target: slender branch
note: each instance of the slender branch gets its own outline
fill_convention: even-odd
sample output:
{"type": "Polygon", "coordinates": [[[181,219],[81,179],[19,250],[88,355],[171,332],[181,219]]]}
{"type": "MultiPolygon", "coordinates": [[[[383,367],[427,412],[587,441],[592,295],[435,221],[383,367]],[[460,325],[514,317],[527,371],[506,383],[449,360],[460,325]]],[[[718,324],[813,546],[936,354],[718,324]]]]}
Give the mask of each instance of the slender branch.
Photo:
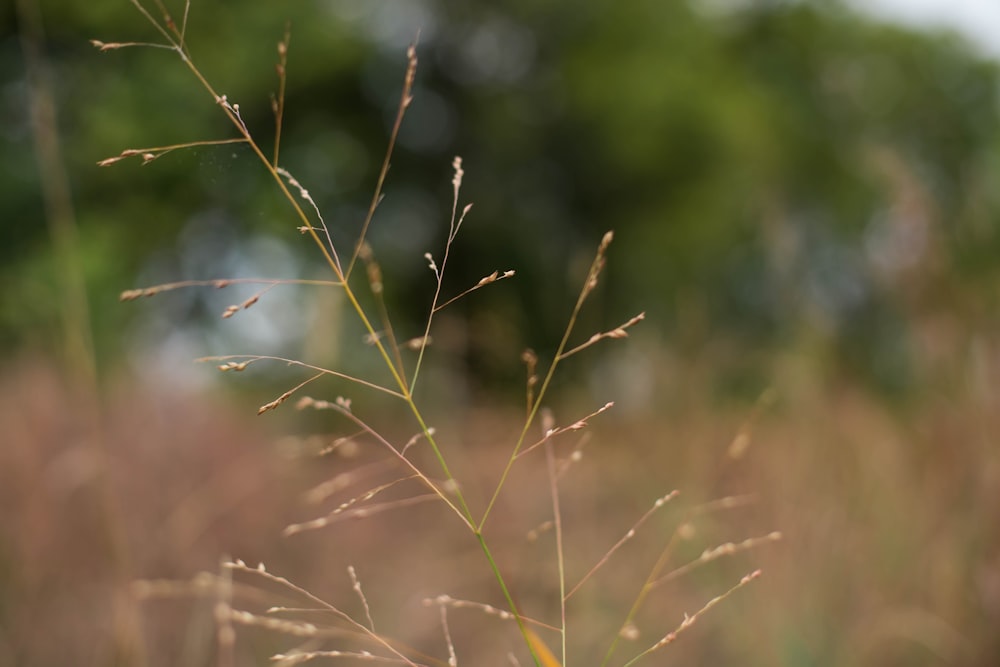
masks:
{"type": "MultiPolygon", "coordinates": [[[[472,530],[473,526],[468,516],[468,510],[456,485],[454,489],[457,498],[461,499],[462,510],[456,506],[437,485],[399,450],[366,422],[356,415],[343,404],[304,398],[300,402],[300,407],[314,407],[320,409],[330,409],[338,412],[362,429],[381,444],[418,478],[427,488],[433,492],[472,530]]],[[[429,441],[428,430],[432,433],[434,429],[421,425],[422,431],[429,441]]],[[[448,481],[453,483],[453,479],[449,474],[448,481]]]]}
{"type": "MultiPolygon", "coordinates": [[[[400,349],[384,298],[384,284],[381,269],[370,246],[365,244],[361,252],[361,257],[365,265],[370,289],[373,295],[389,348],[392,352],[398,375],[406,382],[405,368],[400,349]]],[[[412,394],[412,385],[409,390],[412,394]]]]}
{"type": "Polygon", "coordinates": [[[242,279],[225,279],[191,280],[179,281],[157,285],[151,287],[126,290],[119,295],[119,301],[130,301],[146,297],[151,297],[164,292],[191,287],[207,286],[222,289],[234,284],[256,284],[272,286],[283,285],[342,286],[342,283],[334,281],[295,279],[277,279],[246,278],[242,279]]]}
{"type": "Polygon", "coordinates": [[[591,346],[604,339],[618,339],[628,337],[627,329],[642,321],[645,317],[645,313],[640,313],[621,325],[609,331],[592,335],[587,341],[565,352],[560,356],[560,360],[565,359],[591,346]]]}
{"type": "Polygon", "coordinates": [[[526,419],[519,437],[510,455],[486,509],[477,527],[482,530],[496,502],[523,445],[529,429],[539,409],[554,376],[557,367],[565,350],[584,302],[596,286],[599,275],[605,263],[605,254],[613,238],[613,233],[609,231],[603,237],[570,317],[562,338],[526,419]]]}
{"type": "Polygon", "coordinates": [[[764,536],[746,539],[738,543],[727,542],[712,549],[707,549],[697,558],[678,568],[649,584],[650,589],[659,587],[684,575],[699,567],[723,557],[729,556],[753,549],[764,544],[776,542],[782,539],[782,533],[775,531],[764,536]]]}
{"type": "Polygon", "coordinates": [[[441,499],[437,493],[429,493],[388,502],[370,505],[362,508],[358,508],[341,513],[334,513],[312,520],[288,525],[281,533],[285,536],[290,536],[311,530],[315,530],[329,526],[336,522],[350,520],[366,518],[389,511],[413,506],[441,499]]]}
{"type": "Polygon", "coordinates": [[[474,533],[484,554],[485,554],[506,601],[513,614],[519,629],[527,644],[530,653],[534,661],[539,667],[543,665],[533,634],[525,624],[525,620],[514,601],[505,581],[481,531],[475,529],[474,533]]]}
{"type": "Polygon", "coordinates": [[[226,559],[220,563],[219,585],[217,591],[214,609],[214,615],[216,623],[217,667],[234,667],[236,663],[234,652],[236,637],[232,622],[232,571],[225,566],[226,559]]]}
{"type": "Polygon", "coordinates": [[[186,0],[179,36],[181,46],[184,47],[185,42],[186,32],[191,4],[191,0],[186,0]]]}
{"type": "Polygon", "coordinates": [[[287,63],[288,49],[290,44],[291,30],[290,22],[287,22],[283,39],[278,44],[277,50],[279,58],[276,68],[279,80],[279,89],[277,97],[272,100],[272,107],[275,118],[275,133],[272,166],[277,170],[279,163],[279,153],[284,114],[287,76],[287,63]]]}
{"type": "Polygon", "coordinates": [[[667,634],[654,644],[626,663],[623,667],[630,667],[649,654],[660,649],[676,640],[679,634],[691,627],[697,620],[715,606],[743,587],[761,576],[762,571],[758,569],[742,578],[738,583],[722,594],[713,598],[700,609],[692,615],[684,614],[684,619],[675,630],[667,634]]]}
{"type": "Polygon", "coordinates": [[[547,438],[545,446],[546,464],[553,514],[553,518],[556,541],[556,551],[559,581],[560,597],[560,612],[561,664],[565,664],[567,653],[567,630],[566,603],[568,596],[566,592],[566,575],[561,510],[560,508],[556,464],[553,445],[547,438]]]}
{"type": "MultiPolygon", "coordinates": [[[[486,615],[494,617],[504,621],[514,620],[514,616],[510,611],[498,608],[488,604],[469,600],[453,598],[445,593],[432,598],[425,598],[422,603],[426,606],[434,605],[445,606],[454,609],[475,609],[486,615]]],[[[522,615],[522,618],[527,625],[557,632],[559,628],[534,618],[522,615]]]]}
{"type": "Polygon", "coordinates": [[[515,276],[515,270],[507,270],[503,272],[496,271],[480,280],[476,285],[467,289],[434,308],[434,312],[440,311],[451,304],[463,298],[469,294],[489,284],[508,278],[515,276]]]}
{"type": "Polygon", "coordinates": [[[349,279],[366,239],[367,233],[377,208],[381,200],[383,187],[390,167],[390,161],[404,116],[408,107],[412,102],[412,89],[415,78],[417,65],[416,43],[410,45],[407,51],[407,66],[402,93],[383,162],[372,199],[351,259],[344,274],[345,280],[349,279]]]}
{"type": "Polygon", "coordinates": [[[293,388],[283,393],[279,397],[268,403],[261,406],[256,414],[261,415],[266,412],[275,409],[290,397],[297,391],[308,384],[322,377],[325,373],[321,372],[297,385],[293,388]]]}
{"type": "Polygon", "coordinates": [[[413,394],[422,364],[427,344],[430,339],[430,332],[434,317],[437,310],[443,283],[444,271],[447,265],[452,244],[465,216],[471,208],[471,204],[466,206],[459,217],[458,212],[458,203],[464,171],[462,167],[462,160],[461,156],[455,156],[452,164],[454,171],[452,182],[453,188],[453,201],[451,215],[449,222],[449,231],[444,250],[441,267],[438,267],[430,253],[425,254],[430,269],[434,272],[436,279],[436,286],[427,319],[410,387],[410,393],[413,394]]]}
{"type": "MultiPolygon", "coordinates": [[[[331,254],[336,264],[338,270],[342,271],[342,266],[328,227],[322,214],[318,206],[307,189],[303,186],[286,169],[276,166],[275,171],[286,179],[291,186],[297,188],[301,198],[310,203],[316,215],[327,242],[331,254]]],[[[308,227],[304,226],[299,228],[299,231],[304,233],[308,231],[308,227]]],[[[307,226],[311,228],[311,223],[307,226]]]]}
{"type": "MultiPolygon", "coordinates": [[[[753,496],[744,495],[721,498],[687,510],[685,518],[674,531],[648,574],[622,624],[622,629],[631,625],[639,610],[653,589],[653,583],[661,578],[663,572],[672,555],[675,546],[681,538],[681,529],[692,517],[703,514],[740,507],[752,502],[753,496]]],[[[603,659],[601,666],[607,665],[624,632],[617,633],[603,659]]]]}
{"type": "Polygon", "coordinates": [[[171,45],[180,52],[184,53],[184,48],[180,43],[176,42],[169,32],[154,18],[138,0],[130,0],[131,4],[137,8],[138,10],[171,45]]]}
{"type": "Polygon", "coordinates": [[[371,630],[363,624],[356,621],[348,614],[331,604],[314,595],[307,590],[294,584],[286,578],[269,573],[262,564],[256,568],[250,568],[241,560],[225,564],[228,568],[253,574],[285,587],[295,592],[331,612],[374,642],[382,647],[412,667],[419,667],[395,648],[385,639],[371,630]]]}
{"type": "Polygon", "coordinates": [[[90,43],[101,52],[133,47],[144,47],[164,49],[172,51],[176,50],[175,46],[168,44],[161,44],[149,42],[105,42],[91,38],[90,43]]]}
{"type": "Polygon", "coordinates": [[[195,361],[200,362],[211,362],[222,361],[229,362],[218,366],[219,370],[226,371],[242,371],[251,363],[264,360],[278,361],[290,365],[317,371],[319,373],[341,378],[387,394],[396,398],[405,400],[405,395],[377,384],[343,373],[319,367],[296,360],[276,356],[264,355],[220,355],[200,358],[195,361]],[[243,362],[230,361],[243,358],[243,362]]]}
{"type": "MultiPolygon", "coordinates": [[[[594,575],[604,565],[609,561],[612,555],[616,552],[628,541],[632,539],[641,525],[660,508],[668,502],[679,495],[679,491],[675,490],[668,494],[657,499],[651,508],[644,513],[639,519],[625,534],[581,579],[566,595],[566,599],[574,595],[580,587],[594,575]]],[[[654,586],[659,582],[654,582],[649,586],[654,586]]]]}
{"type": "Polygon", "coordinates": [[[587,426],[590,418],[597,416],[610,409],[614,406],[614,402],[608,402],[604,406],[571,424],[567,426],[556,428],[549,428],[545,433],[542,439],[531,445],[523,448],[516,456],[516,458],[521,458],[537,448],[544,445],[557,436],[570,432],[581,430],[587,426]]]}
{"type": "Polygon", "coordinates": [[[98,162],[98,166],[109,166],[130,157],[141,156],[143,160],[143,164],[147,164],[160,157],[175,150],[204,146],[224,145],[238,143],[247,143],[248,139],[244,137],[227,139],[194,141],[171,145],[136,149],[125,149],[119,155],[104,159],[98,162]]]}

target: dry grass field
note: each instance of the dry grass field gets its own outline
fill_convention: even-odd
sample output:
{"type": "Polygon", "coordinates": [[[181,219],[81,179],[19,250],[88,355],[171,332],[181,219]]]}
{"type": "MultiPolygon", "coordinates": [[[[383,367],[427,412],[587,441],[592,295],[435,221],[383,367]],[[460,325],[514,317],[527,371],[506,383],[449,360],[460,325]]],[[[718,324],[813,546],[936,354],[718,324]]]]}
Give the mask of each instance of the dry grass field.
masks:
{"type": "MultiPolygon", "coordinates": [[[[755,569],[763,575],[716,606],[647,664],[836,665],[990,665],[1000,653],[1000,458],[994,441],[1000,422],[988,384],[955,396],[931,395],[897,411],[850,386],[776,387],[765,410],[719,408],[697,398],[697,380],[691,397],[659,417],[595,419],[577,461],[559,481],[568,580],[578,580],[665,492],[680,491],[571,598],[567,613],[570,664],[598,664],[655,561],[666,552],[666,572],[681,572],[651,592],[620,652],[632,656],[755,569]],[[776,532],[783,536],[687,570],[705,550],[776,532]]],[[[366,447],[350,456],[304,456],[302,443],[273,432],[245,406],[217,402],[209,395],[176,395],[125,379],[103,399],[102,436],[96,432],[92,398],[78,395],[52,366],[34,360],[6,369],[0,402],[5,444],[0,450],[3,614],[0,661],[10,665],[219,664],[213,595],[184,586],[201,572],[218,573],[222,555],[258,564],[356,616],[363,614],[346,568],[354,565],[378,631],[440,661],[448,659],[438,612],[422,602],[442,594],[503,608],[504,602],[473,540],[433,502],[283,537],[285,526],[322,514],[382,480],[397,477],[366,447]],[[358,477],[317,504],[305,492],[349,470],[358,477]],[[90,441],[97,436],[107,444],[107,478],[90,441]],[[175,581],[154,595],[134,581],[175,581]],[[123,601],[122,591],[151,594],[123,601]]],[[[551,533],[528,534],[552,516],[543,456],[519,466],[498,517],[485,532],[498,546],[496,556],[525,615],[558,625],[559,582],[551,533]]],[[[518,417],[513,410],[478,407],[440,429],[443,441],[455,442],[456,477],[472,488],[487,488],[503,462],[518,417]]],[[[447,614],[459,664],[505,664],[508,651],[530,661],[512,623],[478,609],[454,608],[447,614]]],[[[237,631],[235,664],[262,664],[272,653],[357,642],[349,637],[299,637],[271,628],[248,626],[237,631]]],[[[306,606],[301,598],[251,574],[235,572],[233,594],[240,607],[263,615],[271,605],[306,606]]],[[[288,616],[324,627],[324,621],[302,613],[288,616]]],[[[540,629],[542,640],[555,646],[558,634],[540,629]]],[[[469,503],[479,507],[486,500],[473,492],[469,503]]]]}

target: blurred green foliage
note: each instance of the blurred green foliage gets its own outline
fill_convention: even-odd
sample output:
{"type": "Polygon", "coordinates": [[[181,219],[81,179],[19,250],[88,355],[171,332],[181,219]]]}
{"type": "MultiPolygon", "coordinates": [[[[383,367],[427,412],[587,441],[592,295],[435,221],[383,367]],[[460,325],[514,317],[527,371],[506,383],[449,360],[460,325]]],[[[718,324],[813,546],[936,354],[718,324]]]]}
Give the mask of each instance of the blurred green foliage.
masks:
{"type": "MultiPolygon", "coordinates": [[[[406,335],[419,332],[432,286],[422,255],[440,250],[448,223],[451,156],[463,155],[467,172],[462,199],[476,203],[454,257],[449,280],[455,291],[496,269],[516,268],[519,278],[463,302],[470,367],[487,380],[505,378],[490,356],[532,344],[550,350],[564,325],[568,298],[601,232],[617,231],[601,308],[590,324],[608,326],[646,309],[655,331],[684,353],[713,355],[718,340],[730,351],[713,359],[719,369],[765,373],[769,350],[801,348],[827,361],[831,372],[857,376],[884,389],[903,390],[935,375],[926,346],[959,355],[975,336],[995,330],[999,202],[996,192],[998,67],[953,36],[916,33],[858,17],[834,2],[689,3],[685,2],[501,2],[335,0],[292,3],[192,3],[187,38],[193,56],[215,87],[239,105],[262,146],[272,142],[275,46],[289,21],[292,32],[282,162],[310,191],[326,214],[336,245],[348,249],[362,221],[400,92],[406,46],[420,30],[418,83],[372,236],[406,335]]],[[[98,169],[96,161],[125,149],[233,136],[232,128],[176,57],[166,50],[137,48],[99,54],[87,41],[158,41],[154,31],[126,0],[83,3],[49,0],[42,4],[67,172],[71,181],[100,357],[114,362],[147,311],[119,307],[115,295],[136,283],[239,274],[252,247],[236,239],[278,238],[301,276],[312,272],[313,251],[246,148],[216,147],[171,154],[143,167],[131,162],[98,169]]],[[[0,229],[0,342],[8,355],[54,336],[61,295],[46,230],[40,175],[33,154],[29,98],[15,15],[0,9],[1,202],[5,220],[0,229]]],[[[208,299],[198,296],[171,302],[167,327],[216,316],[208,299]]]]}

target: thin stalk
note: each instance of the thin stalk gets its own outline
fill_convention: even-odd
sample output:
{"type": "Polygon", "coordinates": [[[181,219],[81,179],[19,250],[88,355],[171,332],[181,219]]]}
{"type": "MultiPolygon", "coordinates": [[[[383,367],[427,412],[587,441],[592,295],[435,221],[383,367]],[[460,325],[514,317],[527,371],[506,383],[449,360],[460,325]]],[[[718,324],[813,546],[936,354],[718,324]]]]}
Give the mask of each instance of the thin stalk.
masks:
{"type": "Polygon", "coordinates": [[[551,440],[547,440],[545,446],[546,461],[549,480],[549,487],[553,510],[553,517],[556,541],[556,548],[560,593],[560,610],[561,664],[566,665],[567,656],[566,577],[563,537],[556,465],[553,447],[551,440]]]}
{"type": "Polygon", "coordinates": [[[367,233],[381,198],[383,188],[390,166],[390,160],[406,110],[412,101],[412,87],[415,77],[417,64],[416,45],[412,44],[407,51],[408,63],[397,114],[390,135],[388,146],[378,178],[375,190],[352,257],[344,274],[345,279],[350,277],[365,242],[367,233]]]}
{"type": "Polygon", "coordinates": [[[319,373],[341,378],[387,394],[396,398],[405,400],[406,396],[393,390],[348,374],[323,368],[292,359],[268,355],[219,355],[217,356],[203,357],[195,360],[199,362],[229,361],[240,359],[246,360],[245,366],[232,361],[233,365],[225,364],[218,368],[223,371],[242,371],[251,363],[264,360],[276,361],[318,372],[319,373]]]}
{"type": "Polygon", "coordinates": [[[604,254],[612,239],[612,235],[609,231],[604,237],[589,270],[587,278],[573,309],[562,338],[527,417],[524,425],[502,473],[489,503],[478,525],[479,531],[483,528],[494,506],[524,443],[530,428],[546,394],[565,351],[583,305],[596,284],[597,278],[604,264],[604,254]]]}
{"type": "Polygon", "coordinates": [[[520,631],[525,640],[534,661],[537,667],[542,667],[542,662],[535,648],[534,643],[531,639],[531,634],[524,621],[523,617],[519,611],[508,588],[496,562],[489,548],[481,531],[475,529],[474,534],[493,571],[494,575],[500,586],[506,601],[514,616],[520,631]]]}
{"type": "Polygon", "coordinates": [[[467,211],[467,206],[460,219],[458,215],[458,203],[461,184],[464,173],[461,158],[456,156],[453,162],[455,173],[453,179],[453,203],[449,226],[449,231],[440,268],[435,264],[432,257],[428,255],[431,265],[436,277],[436,286],[428,316],[423,337],[410,386],[410,392],[414,390],[424,357],[434,316],[439,308],[438,304],[443,284],[443,278],[450,254],[451,247],[467,211]]]}
{"type": "MultiPolygon", "coordinates": [[[[659,579],[671,556],[675,545],[679,537],[679,533],[675,530],[643,584],[621,627],[625,627],[632,622],[641,606],[652,589],[653,582],[659,579]]],[[[606,667],[622,636],[622,632],[618,632],[612,642],[601,663],[601,667],[606,667]]]]}
{"type": "Polygon", "coordinates": [[[283,577],[269,573],[263,567],[253,568],[248,567],[241,560],[225,564],[228,568],[254,574],[287,588],[297,593],[326,610],[330,612],[376,644],[383,647],[411,667],[418,666],[408,658],[384,638],[357,621],[337,607],[329,603],[283,577]]]}
{"type": "Polygon", "coordinates": [[[279,167],[279,156],[281,135],[283,124],[287,75],[287,59],[291,30],[290,23],[286,23],[286,27],[283,39],[278,46],[279,61],[276,67],[279,78],[279,90],[273,105],[273,109],[275,117],[275,132],[272,167],[279,167]]]}
{"type": "Polygon", "coordinates": [[[261,285],[267,285],[271,287],[279,285],[287,285],[334,286],[342,286],[340,282],[324,280],[294,279],[237,278],[229,279],[188,280],[160,284],[151,287],[126,290],[119,295],[120,301],[129,301],[144,297],[150,297],[164,292],[191,287],[213,287],[217,289],[222,289],[234,284],[261,285]]]}

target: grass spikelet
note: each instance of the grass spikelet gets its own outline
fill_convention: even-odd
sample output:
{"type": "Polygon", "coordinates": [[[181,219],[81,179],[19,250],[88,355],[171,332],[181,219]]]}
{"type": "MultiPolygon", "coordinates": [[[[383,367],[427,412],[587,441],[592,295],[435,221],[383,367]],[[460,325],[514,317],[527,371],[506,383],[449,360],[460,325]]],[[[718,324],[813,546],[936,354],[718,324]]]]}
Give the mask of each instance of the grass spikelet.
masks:
{"type": "Polygon", "coordinates": [[[389,511],[407,508],[416,505],[435,501],[440,499],[439,494],[429,493],[379,504],[375,504],[349,510],[336,510],[323,517],[300,523],[290,524],[281,532],[286,537],[307,531],[320,529],[328,527],[340,521],[364,519],[389,511]]]}
{"type": "Polygon", "coordinates": [[[318,373],[295,387],[285,392],[277,398],[270,402],[263,405],[258,409],[257,414],[261,415],[268,411],[275,409],[283,403],[297,391],[308,384],[324,376],[324,373],[318,373]]]}
{"type": "Polygon", "coordinates": [[[628,337],[628,329],[645,319],[645,313],[640,313],[619,326],[611,330],[593,335],[585,342],[563,353],[559,359],[565,359],[595,344],[604,339],[620,339],[628,337]]]}
{"type": "Polygon", "coordinates": [[[674,490],[656,500],[651,508],[645,512],[627,532],[600,559],[565,596],[566,600],[574,595],[598,570],[602,568],[625,543],[634,538],[639,528],[657,511],[679,495],[680,491],[674,490]]]}
{"type": "Polygon", "coordinates": [[[650,654],[668,645],[676,640],[680,634],[689,628],[698,620],[711,609],[737,591],[761,576],[762,572],[758,569],[743,577],[738,583],[722,594],[711,599],[700,609],[692,615],[685,614],[682,622],[672,631],[663,636],[660,640],[626,663],[624,667],[629,667],[650,654]]]}
{"type": "Polygon", "coordinates": [[[449,667],[457,667],[457,657],[454,645],[448,624],[447,615],[447,607],[441,604],[439,608],[442,630],[448,652],[448,663],[449,667]]]}
{"type": "Polygon", "coordinates": [[[727,542],[711,549],[707,549],[696,559],[676,569],[659,579],[650,583],[650,588],[655,588],[689,573],[696,568],[726,556],[730,556],[753,549],[766,544],[778,542],[784,538],[781,532],[774,531],[766,535],[755,538],[748,538],[738,543],[727,542]]]}
{"type": "Polygon", "coordinates": [[[418,666],[398,650],[388,641],[337,607],[325,601],[306,590],[296,585],[286,578],[274,575],[261,568],[249,568],[241,559],[223,564],[227,568],[253,576],[256,576],[286,589],[312,602],[342,621],[346,623],[349,628],[354,630],[369,641],[380,647],[403,663],[414,667],[418,666]]]}
{"type": "Polygon", "coordinates": [[[270,617],[257,615],[247,611],[231,610],[229,616],[230,621],[243,625],[260,627],[277,632],[298,637],[314,637],[320,634],[319,628],[315,624],[292,621],[270,617]]]}
{"type": "Polygon", "coordinates": [[[553,438],[568,433],[581,430],[587,427],[590,419],[603,413],[609,410],[614,406],[614,402],[608,402],[603,406],[584,417],[566,426],[560,427],[555,427],[551,413],[547,411],[543,413],[543,425],[544,435],[542,439],[531,445],[523,449],[517,456],[517,459],[527,454],[546,443],[553,438]]]}
{"type": "Polygon", "coordinates": [[[364,610],[365,616],[368,622],[368,626],[371,631],[375,633],[375,625],[368,602],[363,590],[355,569],[353,565],[348,566],[348,573],[352,584],[352,588],[359,598],[364,610]]]}
{"type": "Polygon", "coordinates": [[[348,651],[330,650],[328,651],[310,651],[286,653],[279,653],[272,656],[271,660],[279,663],[279,667],[291,666],[300,664],[321,658],[348,658],[368,662],[375,662],[391,664],[415,664],[406,660],[390,657],[375,655],[366,651],[348,651]]]}

